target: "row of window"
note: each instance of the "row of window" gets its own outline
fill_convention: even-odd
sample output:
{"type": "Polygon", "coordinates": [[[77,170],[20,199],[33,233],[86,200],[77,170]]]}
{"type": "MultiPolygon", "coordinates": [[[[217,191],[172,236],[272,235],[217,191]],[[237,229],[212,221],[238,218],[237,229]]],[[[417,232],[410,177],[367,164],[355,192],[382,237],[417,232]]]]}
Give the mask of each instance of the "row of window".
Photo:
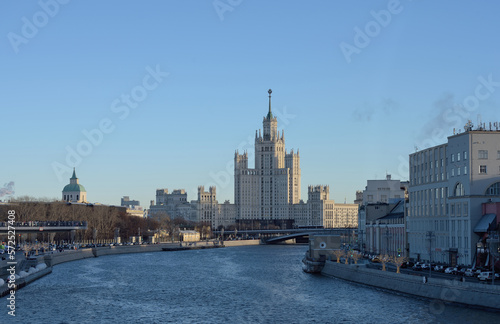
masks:
{"type": "MultiPolygon", "coordinates": [[[[64,195],[64,199],[62,200],[67,201],[73,200],[73,195],[64,195]]],[[[78,201],[79,199],[79,195],[76,195],[76,200],[78,201]]]]}
{"type": "MultiPolygon", "coordinates": [[[[488,159],[488,150],[478,150],[478,159],[488,159]]],[[[497,159],[500,159],[500,150],[497,150],[497,159]]]]}
{"type": "MultiPolygon", "coordinates": [[[[425,176],[416,177],[412,177],[411,181],[411,185],[423,184],[436,181],[444,181],[444,173],[441,173],[441,178],[437,173],[435,176],[432,174],[425,176]]],[[[451,177],[463,175],[468,175],[468,166],[451,168],[451,177]]],[[[485,175],[488,174],[488,165],[479,165],[478,175],[479,174],[485,175]]],[[[450,177],[450,173],[447,173],[447,179],[451,178],[450,177]]],[[[500,165],[498,168],[498,174],[500,174],[500,165]]]]}

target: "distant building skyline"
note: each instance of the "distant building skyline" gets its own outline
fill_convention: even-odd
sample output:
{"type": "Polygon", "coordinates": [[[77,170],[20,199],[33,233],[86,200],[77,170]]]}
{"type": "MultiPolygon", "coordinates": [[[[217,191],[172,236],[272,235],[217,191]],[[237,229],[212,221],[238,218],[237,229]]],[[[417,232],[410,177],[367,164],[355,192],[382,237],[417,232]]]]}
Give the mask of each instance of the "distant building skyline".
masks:
{"type": "Polygon", "coordinates": [[[269,103],[267,115],[263,119],[263,128],[255,132],[254,168],[249,167],[249,155],[247,151],[240,154],[237,149],[234,155],[234,201],[232,205],[228,200],[220,206],[216,197],[216,186],[210,186],[207,193],[202,185],[198,187],[198,199],[188,203],[187,194],[184,189],[175,190],[170,194],[167,189],[157,189],[156,202],[151,201],[150,214],[159,218],[167,216],[174,218],[182,217],[192,221],[209,223],[214,228],[231,225],[250,228],[265,228],[269,226],[276,226],[280,228],[319,226],[327,228],[358,227],[358,204],[338,204],[330,198],[329,186],[317,185],[308,187],[308,198],[306,203],[301,198],[301,175],[299,150],[295,153],[293,148],[289,153],[286,149],[284,131],[278,132],[278,122],[272,111],[271,100],[272,89],[268,89],[269,103]]]}
{"type": "Polygon", "coordinates": [[[372,14],[388,11],[388,2],[325,1],[318,5],[279,1],[245,1],[221,19],[211,3],[176,0],[121,3],[114,0],[96,4],[92,2],[70,2],[57,8],[24,1],[16,1],[3,5],[0,33],[4,36],[1,65],[1,123],[5,138],[4,149],[10,155],[0,162],[1,200],[24,196],[58,199],[75,166],[89,194],[88,199],[96,203],[119,205],[121,196],[128,195],[145,205],[155,196],[151,188],[185,188],[190,198],[196,199],[198,186],[216,187],[219,202],[234,199],[233,155],[227,156],[228,148],[252,152],[254,147],[255,114],[259,115],[269,87],[273,88],[273,114],[286,135],[288,150],[300,148],[302,173],[307,175],[300,188],[302,195],[308,191],[307,184],[330,184],[330,197],[339,202],[355,200],[355,190],[365,185],[366,179],[384,179],[386,172],[403,181],[408,179],[408,154],[446,142],[446,135],[462,128],[468,119],[498,121],[498,103],[500,99],[500,46],[497,40],[499,3],[402,1],[385,27],[372,14]],[[346,43],[356,52],[345,55],[346,43]],[[15,183],[15,194],[4,184],[15,183]],[[367,28],[375,28],[364,37],[367,28]]]}

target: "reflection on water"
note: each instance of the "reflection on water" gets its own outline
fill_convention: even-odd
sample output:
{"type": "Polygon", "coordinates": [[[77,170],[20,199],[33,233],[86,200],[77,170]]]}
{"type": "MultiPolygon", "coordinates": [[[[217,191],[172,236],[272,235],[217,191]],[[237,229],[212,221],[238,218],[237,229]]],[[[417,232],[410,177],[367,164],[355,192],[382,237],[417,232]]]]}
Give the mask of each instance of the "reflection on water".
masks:
{"type": "MultiPolygon", "coordinates": [[[[451,306],[435,311],[430,301],[401,296],[332,278],[304,273],[301,269],[301,260],[306,250],[306,246],[250,246],[233,248],[108,256],[62,264],[54,267],[54,272],[16,293],[16,318],[9,317],[3,306],[0,316],[0,323],[193,323],[384,323],[469,323],[498,321],[499,314],[451,306]]],[[[5,297],[0,302],[6,304],[5,297]]]]}

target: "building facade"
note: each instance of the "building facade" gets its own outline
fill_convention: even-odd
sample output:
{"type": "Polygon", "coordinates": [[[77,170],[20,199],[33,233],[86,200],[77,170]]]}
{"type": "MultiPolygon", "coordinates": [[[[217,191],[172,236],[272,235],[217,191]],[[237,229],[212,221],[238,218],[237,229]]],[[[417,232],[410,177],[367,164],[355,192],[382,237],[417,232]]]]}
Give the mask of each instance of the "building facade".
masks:
{"type": "Polygon", "coordinates": [[[176,189],[169,193],[168,189],[156,189],[156,203],[152,200],[149,211],[150,217],[158,217],[167,216],[172,219],[179,218],[183,218],[187,220],[196,221],[194,218],[193,207],[187,200],[187,192],[183,189],[176,189]]]}
{"type": "Polygon", "coordinates": [[[358,213],[358,204],[337,204],[329,198],[329,186],[308,186],[308,202],[301,201],[301,175],[299,151],[287,151],[285,147],[285,136],[283,131],[279,132],[277,119],[273,114],[271,108],[271,90],[269,90],[269,107],[267,115],[263,119],[263,129],[255,132],[255,154],[254,167],[249,166],[248,152],[235,152],[234,159],[234,205],[227,201],[222,204],[218,203],[216,197],[216,187],[210,187],[207,193],[203,187],[198,187],[198,199],[187,203],[187,195],[183,189],[169,194],[167,189],[157,189],[156,202],[151,202],[150,214],[163,212],[174,218],[184,214],[184,218],[196,221],[209,223],[213,229],[223,226],[235,225],[239,229],[310,227],[340,228],[345,227],[357,227],[358,213]],[[191,216],[186,215],[189,211],[191,216]]]}
{"type": "Polygon", "coordinates": [[[247,151],[240,154],[236,150],[234,160],[234,197],[236,209],[236,222],[252,223],[258,222],[265,226],[269,224],[284,227],[296,226],[294,227],[313,226],[329,228],[346,227],[357,227],[357,216],[358,206],[354,204],[337,204],[329,198],[329,186],[308,186],[308,203],[301,201],[301,180],[300,157],[299,151],[286,151],[284,131],[278,132],[277,118],[273,115],[271,107],[271,90],[269,90],[269,109],[267,115],[263,119],[263,129],[255,132],[255,155],[254,168],[249,167],[247,151]]]}
{"type": "Polygon", "coordinates": [[[401,198],[397,202],[389,203],[382,203],[370,204],[366,206],[367,213],[372,216],[366,224],[366,239],[360,243],[365,245],[365,251],[374,254],[386,254],[390,256],[407,256],[406,245],[406,232],[404,219],[405,215],[405,199],[401,198]]]}
{"type": "Polygon", "coordinates": [[[293,150],[287,153],[285,146],[285,139],[284,130],[280,133],[277,128],[277,119],[271,112],[271,90],[269,90],[269,110],[267,116],[263,120],[263,130],[256,131],[255,138],[255,159],[254,168],[249,168],[247,151],[240,155],[237,150],[234,159],[234,182],[234,198],[237,209],[237,220],[248,221],[258,220],[268,223],[281,224],[291,219],[291,205],[299,203],[300,197],[301,176],[299,151],[295,154],[293,150]]]}
{"type": "Polygon", "coordinates": [[[447,143],[416,152],[410,155],[410,172],[409,205],[407,221],[407,234],[411,258],[458,264],[471,265],[476,261],[476,247],[484,233],[474,230],[483,218],[483,203],[499,202],[500,174],[500,132],[480,127],[474,130],[470,121],[464,128],[465,132],[448,137],[447,143]]]}
{"type": "MultiPolygon", "coordinates": [[[[402,199],[407,199],[409,182],[407,181],[393,180],[388,173],[385,180],[367,180],[367,184],[364,190],[356,192],[357,201],[361,200],[359,209],[358,232],[358,240],[361,245],[360,248],[364,250],[368,243],[371,242],[367,235],[367,225],[388,214],[393,207],[402,199]]],[[[373,250],[373,244],[371,247],[367,247],[367,250],[373,250]]]]}

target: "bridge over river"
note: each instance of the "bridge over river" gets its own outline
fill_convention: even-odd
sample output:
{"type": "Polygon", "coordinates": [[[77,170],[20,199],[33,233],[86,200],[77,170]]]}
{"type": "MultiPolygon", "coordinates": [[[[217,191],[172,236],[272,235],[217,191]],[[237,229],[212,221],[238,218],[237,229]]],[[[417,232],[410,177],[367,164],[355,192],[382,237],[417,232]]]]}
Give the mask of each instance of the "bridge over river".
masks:
{"type": "Polygon", "coordinates": [[[343,242],[350,242],[357,234],[357,228],[346,228],[324,229],[302,229],[288,229],[260,230],[228,230],[214,231],[214,235],[218,237],[222,235],[225,237],[232,236],[240,236],[244,237],[249,236],[259,237],[265,244],[277,244],[292,239],[308,239],[310,235],[316,234],[321,235],[340,235],[343,242]]]}
{"type": "Polygon", "coordinates": [[[86,230],[88,227],[87,222],[77,221],[30,221],[28,222],[17,222],[10,224],[7,222],[0,222],[0,235],[5,235],[9,233],[9,231],[13,231],[17,234],[33,233],[44,232],[52,233],[59,232],[68,232],[76,230],[86,230]]]}

